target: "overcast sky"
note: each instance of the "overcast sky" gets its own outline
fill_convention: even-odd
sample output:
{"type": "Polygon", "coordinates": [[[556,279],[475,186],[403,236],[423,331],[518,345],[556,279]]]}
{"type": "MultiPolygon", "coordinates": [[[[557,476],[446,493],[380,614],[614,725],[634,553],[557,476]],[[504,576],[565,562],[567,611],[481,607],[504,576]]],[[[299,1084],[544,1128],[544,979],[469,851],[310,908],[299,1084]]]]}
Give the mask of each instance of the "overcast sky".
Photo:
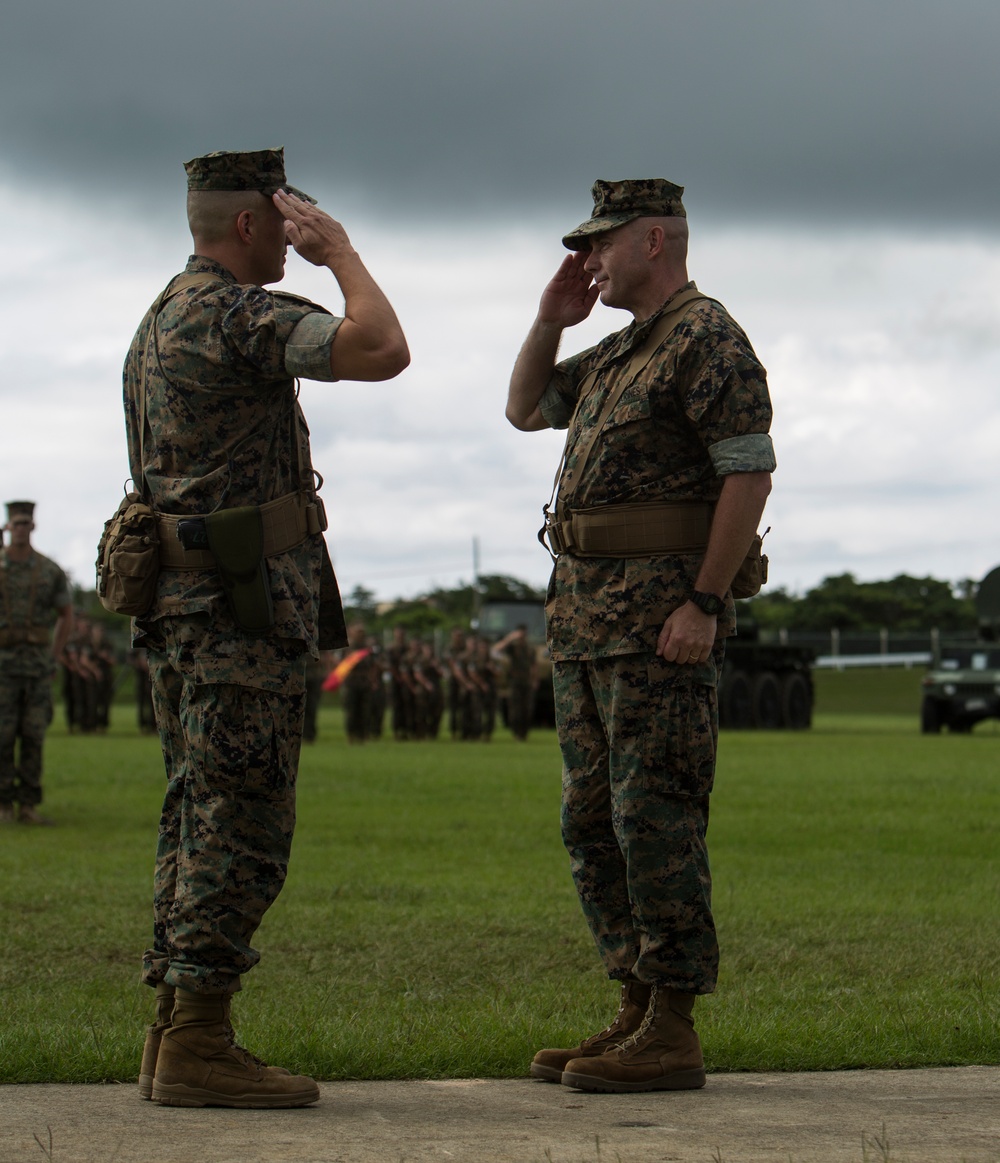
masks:
{"type": "MultiPolygon", "coordinates": [[[[767,515],[773,584],[800,590],[847,569],[866,579],[904,572],[976,578],[1000,561],[1000,411],[996,403],[1000,356],[1000,156],[996,125],[1000,4],[983,2],[718,3],[428,0],[347,2],[232,0],[6,2],[0,48],[0,211],[6,224],[0,285],[0,495],[38,500],[36,544],[91,586],[96,539],[127,474],[120,402],[120,363],[142,312],[188,255],[182,161],[209,150],[285,145],[289,177],[344,221],[358,249],[395,304],[412,347],[412,367],[387,386],[303,385],[303,398],[332,523],[330,543],[344,589],[363,583],[384,598],[470,578],[472,537],[480,538],[483,570],[544,582],[549,561],[533,538],[562,442],[558,433],[518,434],[502,418],[507,377],[544,283],[561,258],[560,234],[588,216],[594,177],[664,176],[684,185],[692,232],[691,274],[744,324],[770,374],[779,469],[767,515]]],[[[342,301],[331,278],[291,256],[284,286],[339,310],[342,301]]],[[[629,320],[602,307],[563,341],[568,354],[629,320]]]]}

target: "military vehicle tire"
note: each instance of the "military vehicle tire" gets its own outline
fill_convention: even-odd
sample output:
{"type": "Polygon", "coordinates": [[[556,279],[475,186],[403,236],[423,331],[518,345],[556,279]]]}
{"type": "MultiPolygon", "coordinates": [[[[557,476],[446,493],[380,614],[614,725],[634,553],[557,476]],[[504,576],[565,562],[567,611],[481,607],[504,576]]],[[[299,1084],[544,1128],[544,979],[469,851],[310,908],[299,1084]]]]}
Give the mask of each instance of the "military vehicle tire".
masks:
{"type": "Polygon", "coordinates": [[[940,733],[943,724],[939,706],[936,700],[927,697],[922,700],[921,713],[921,732],[927,734],[935,734],[940,733]]]}
{"type": "Polygon", "coordinates": [[[779,683],[775,674],[770,671],[764,671],[753,677],[752,689],[753,722],[756,727],[762,729],[779,729],[782,725],[782,701],[779,683]]]}
{"type": "Polygon", "coordinates": [[[957,720],[949,723],[948,728],[950,733],[961,734],[971,734],[973,727],[973,723],[967,720],[957,720]]]}
{"type": "Polygon", "coordinates": [[[796,671],[784,675],[781,682],[782,725],[791,730],[802,730],[811,727],[812,703],[808,682],[805,677],[796,671]]]}
{"type": "Polygon", "coordinates": [[[744,670],[735,670],[725,678],[720,709],[720,725],[727,728],[738,729],[749,729],[754,725],[753,706],[753,695],[749,677],[744,670]]]}

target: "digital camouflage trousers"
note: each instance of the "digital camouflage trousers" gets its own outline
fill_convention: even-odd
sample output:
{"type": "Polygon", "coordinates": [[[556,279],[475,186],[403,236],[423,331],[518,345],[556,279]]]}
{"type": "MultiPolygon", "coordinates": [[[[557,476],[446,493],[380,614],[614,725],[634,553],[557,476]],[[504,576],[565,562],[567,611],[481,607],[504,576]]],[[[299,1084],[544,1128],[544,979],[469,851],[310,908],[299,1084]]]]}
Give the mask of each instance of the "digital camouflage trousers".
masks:
{"type": "Polygon", "coordinates": [[[260,960],[250,941],[285,880],[295,821],[295,788],[305,706],[305,658],[301,641],[249,638],[234,628],[213,627],[202,615],[166,618],[153,624],[146,638],[154,705],[167,776],[167,789],[160,821],[155,870],[153,944],[144,955],[142,980],[151,986],[161,981],[186,990],[216,993],[239,989],[239,978],[260,960]]]}
{"type": "Polygon", "coordinates": [[[706,841],[710,795],[714,779],[718,724],[716,689],[725,646],[719,642],[709,662],[695,667],[679,666],[645,652],[594,660],[557,662],[554,667],[556,718],[563,760],[562,833],[582,909],[610,978],[635,979],[697,994],[713,992],[718,974],[718,946],[711,908],[711,877],[706,841]]]}
{"type": "Polygon", "coordinates": [[[29,677],[14,675],[0,675],[0,805],[20,804],[26,806],[35,806],[42,802],[42,763],[44,736],[53,716],[51,677],[29,677]]]}

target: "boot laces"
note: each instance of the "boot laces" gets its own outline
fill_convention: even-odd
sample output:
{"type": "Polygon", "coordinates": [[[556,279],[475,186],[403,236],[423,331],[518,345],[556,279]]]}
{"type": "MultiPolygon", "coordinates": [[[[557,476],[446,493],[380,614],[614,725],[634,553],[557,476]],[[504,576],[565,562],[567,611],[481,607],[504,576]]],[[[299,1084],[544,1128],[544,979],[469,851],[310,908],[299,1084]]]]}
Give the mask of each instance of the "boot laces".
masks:
{"type": "Polygon", "coordinates": [[[240,1054],[248,1065],[254,1065],[263,1068],[267,1068],[267,1063],[237,1042],[235,1030],[228,1018],[225,1025],[225,1032],[231,1048],[240,1054]]]}
{"type": "Polygon", "coordinates": [[[597,1037],[599,1038],[611,1032],[618,1023],[624,1012],[626,1004],[626,998],[624,989],[623,988],[619,1007],[614,1019],[612,1021],[597,1037]]]}
{"type": "Polygon", "coordinates": [[[622,990],[620,1004],[616,1015],[609,1025],[599,1032],[585,1039],[584,1045],[597,1042],[604,1038],[607,1035],[613,1032],[624,1012],[626,1004],[626,996],[624,988],[622,990]]]}
{"type": "Polygon", "coordinates": [[[651,987],[650,997],[646,1012],[638,1028],[622,1042],[617,1045],[616,1049],[625,1050],[634,1047],[647,1033],[654,1019],[657,1008],[657,987],[654,983],[651,987]]]}

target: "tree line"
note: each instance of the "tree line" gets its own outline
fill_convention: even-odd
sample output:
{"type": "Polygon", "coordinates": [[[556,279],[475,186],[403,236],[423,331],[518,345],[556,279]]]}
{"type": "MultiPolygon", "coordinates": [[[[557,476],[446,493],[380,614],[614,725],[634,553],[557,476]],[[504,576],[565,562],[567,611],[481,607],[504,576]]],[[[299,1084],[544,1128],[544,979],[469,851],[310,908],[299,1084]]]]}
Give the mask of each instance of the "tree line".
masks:
{"type": "MultiPolygon", "coordinates": [[[[934,627],[944,631],[972,630],[977,625],[973,598],[976,583],[970,580],[955,584],[930,577],[914,577],[904,573],[885,581],[863,582],[846,573],[826,578],[802,595],[791,594],[786,588],[767,589],[753,599],[737,603],[741,619],[752,619],[760,628],[823,632],[836,628],[842,631],[876,632],[884,628],[897,632],[924,631],[934,627]]],[[[544,591],[508,575],[480,576],[478,586],[466,581],[451,589],[437,588],[417,597],[388,604],[378,604],[372,592],[358,585],[344,600],[348,615],[376,630],[401,624],[416,634],[457,625],[468,626],[478,605],[485,601],[544,600],[544,591]]]]}
{"type": "Polygon", "coordinates": [[[345,613],[349,621],[362,621],[371,633],[400,626],[415,634],[425,634],[438,629],[446,631],[454,627],[469,628],[480,606],[486,601],[544,601],[545,591],[512,576],[501,574],[483,574],[474,582],[460,582],[452,588],[437,587],[415,597],[387,602],[378,602],[374,592],[360,585],[344,596],[345,613]]]}
{"type": "Polygon", "coordinates": [[[750,601],[737,603],[741,617],[752,618],[760,628],[821,632],[837,629],[841,631],[870,632],[886,629],[899,632],[920,632],[934,628],[950,632],[976,629],[977,618],[973,599],[977,583],[967,580],[955,584],[930,577],[914,577],[904,573],[885,581],[860,582],[850,573],[828,577],[799,597],[782,588],[765,591],[750,601]]]}
{"type": "MultiPolygon", "coordinates": [[[[818,632],[839,631],[874,632],[884,628],[897,632],[924,631],[935,627],[943,631],[973,630],[978,624],[973,599],[977,583],[967,580],[957,583],[902,574],[885,581],[860,582],[850,572],[824,578],[818,585],[799,596],[782,587],[765,589],[756,598],[737,603],[741,619],[752,619],[760,628],[818,632]]],[[[373,591],[359,584],[343,597],[348,621],[362,621],[372,634],[400,625],[413,634],[426,634],[459,626],[467,629],[484,601],[544,601],[544,590],[506,574],[488,574],[450,588],[436,587],[415,597],[380,603],[373,591]]],[[[104,612],[94,592],[76,590],[77,606],[103,622],[121,623],[120,616],[104,612]]]]}

